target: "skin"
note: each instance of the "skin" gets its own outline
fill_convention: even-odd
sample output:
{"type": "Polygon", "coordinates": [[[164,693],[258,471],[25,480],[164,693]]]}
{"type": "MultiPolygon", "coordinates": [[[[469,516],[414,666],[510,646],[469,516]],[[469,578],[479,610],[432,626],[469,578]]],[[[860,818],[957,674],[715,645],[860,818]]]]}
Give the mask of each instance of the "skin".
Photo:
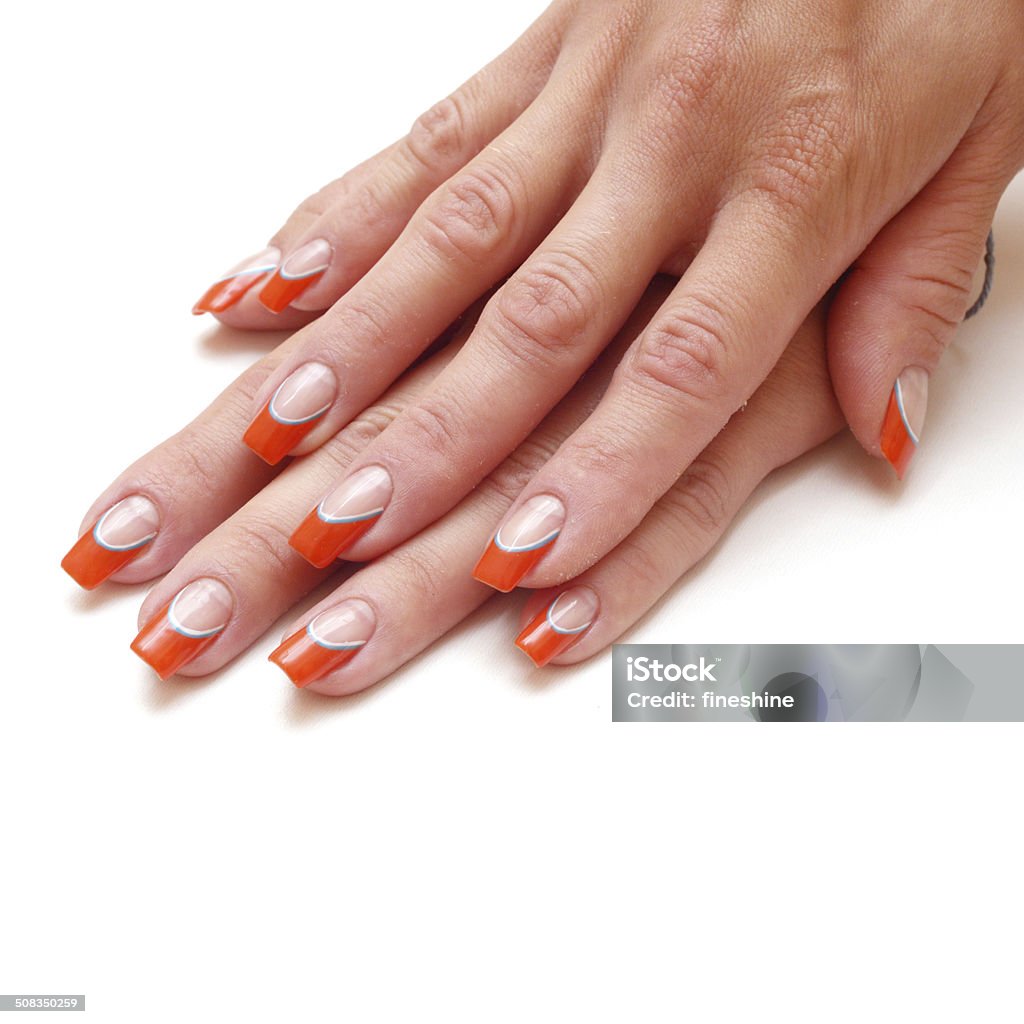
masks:
{"type": "MultiPolygon", "coordinates": [[[[524,80],[540,91],[496,138],[434,189],[376,265],[340,298],[326,278],[301,300],[330,310],[300,333],[300,340],[256,396],[253,414],[287,375],[307,360],[330,366],[343,385],[336,403],[297,451],[311,451],[357,413],[468,303],[511,274],[488,303],[470,343],[421,400],[406,410],[353,466],[384,465],[395,485],[386,515],[345,556],[361,561],[381,554],[449,510],[520,442],[605,347],[659,268],[686,272],[623,358],[604,401],[520,496],[553,495],[568,514],[559,542],[522,583],[539,587],[581,572],[621,540],[762,382],[802,319],[844,272],[829,326],[829,363],[842,410],[866,450],[878,455],[881,424],[895,379],[906,366],[932,371],[971,299],[970,286],[998,198],[1024,159],[1024,8],[1015,0],[988,0],[983,17],[967,2],[792,0],[769,3],[555,2],[531,32],[537,67],[524,80]],[[614,497],[619,515],[602,512],[614,497]]],[[[516,49],[422,118],[397,151],[401,164],[412,150],[432,184],[496,125],[488,99],[493,81],[526,57],[516,49]]],[[[333,213],[331,224],[304,226],[303,240],[328,233],[344,254],[349,224],[333,213]]],[[[527,87],[501,109],[506,117],[532,93],[527,87]]]]}
{"type": "MultiPolygon", "coordinates": [[[[349,664],[310,685],[309,690],[334,696],[355,693],[381,680],[447,632],[495,593],[469,575],[495,520],[601,400],[617,364],[654,308],[670,293],[674,279],[658,277],[603,358],[515,452],[455,509],[408,541],[353,574],[346,567],[315,571],[289,547],[277,524],[283,516],[299,515],[338,471],[347,468],[409,406],[421,398],[464,349],[475,322],[470,315],[450,343],[401,380],[387,395],[310,456],[294,462],[264,486],[251,485],[252,497],[238,509],[240,481],[232,478],[184,476],[180,471],[191,450],[215,450],[240,419],[240,406],[224,396],[185,430],[131,466],[96,507],[140,491],[157,498],[162,480],[178,480],[172,514],[151,550],[116,576],[139,581],[169,570],[148,595],[139,612],[140,627],[191,580],[216,578],[230,590],[235,607],[229,624],[213,645],[180,672],[187,676],[205,675],[223,666],[261,636],[270,625],[334,572],[340,586],[285,631],[290,635],[326,609],[354,597],[368,603],[378,620],[371,640],[349,664]],[[204,509],[222,521],[179,558],[180,549],[194,537],[193,522],[204,509]]],[[[843,426],[825,365],[823,305],[802,325],[780,362],[752,399],[660,500],[632,535],[576,581],[595,592],[601,607],[592,627],[576,646],[553,661],[561,665],[583,660],[610,645],[666,593],[718,541],[753,489],[766,475],[831,437],[843,426]]],[[[525,609],[523,623],[559,590],[534,594],[525,609]]]]}
{"type": "MultiPolygon", "coordinates": [[[[522,583],[541,588],[597,572],[642,535],[683,480],[727,482],[728,501],[706,500],[718,534],[741,496],[780,460],[742,430],[765,387],[788,382],[788,417],[801,423],[781,449],[795,457],[838,423],[802,424],[802,406],[833,392],[801,361],[809,380],[792,380],[787,345],[832,288],[826,336],[819,337],[840,409],[867,451],[878,455],[880,426],[895,378],[907,366],[933,369],[970,301],[970,286],[998,198],[1024,161],[1024,12],[1018,0],[985,0],[984,15],[963,0],[778,0],[774,2],[558,1],[503,55],[419,119],[406,137],[302,204],[272,241],[285,256],[313,238],[327,238],[335,252],[328,272],[279,317],[265,311],[252,293],[220,318],[238,328],[301,327],[291,339],[237,381],[197,421],[126,472],[92,507],[87,522],[127,493],[149,493],[162,511],[162,530],[152,548],[113,578],[150,579],[190,552],[145,604],[142,618],[198,572],[197,553],[224,571],[236,597],[236,619],[188,673],[208,671],[239,650],[324,574],[301,563],[285,543],[293,528],[331,485],[370,463],[387,467],[395,487],[387,512],[344,557],[379,560],[355,579],[410,571],[473,498],[549,415],[564,416],[564,399],[602,352],[608,384],[574,421],[553,458],[527,460],[515,453],[516,487],[502,483],[458,586],[485,592],[468,578],[473,558],[506,515],[534,495],[555,495],[568,511],[558,542],[522,583]],[[275,478],[238,441],[246,425],[290,372],[310,360],[331,367],[342,386],[330,410],[295,451],[308,457],[275,478]],[[383,415],[372,405],[453,319],[487,295],[469,339],[390,392],[383,415]],[[268,557],[285,573],[269,610],[247,582],[268,557]],[[749,470],[705,473],[708,454],[746,468],[748,457],[720,445],[739,435],[750,448],[749,470]],[[655,304],[641,301],[658,270],[682,276],[655,304]],[[628,344],[609,345],[628,319],[628,344]]],[[[567,658],[583,657],[615,636],[602,595],[602,618],[567,658]]],[[[343,672],[373,681],[377,638],[343,672]]]]}

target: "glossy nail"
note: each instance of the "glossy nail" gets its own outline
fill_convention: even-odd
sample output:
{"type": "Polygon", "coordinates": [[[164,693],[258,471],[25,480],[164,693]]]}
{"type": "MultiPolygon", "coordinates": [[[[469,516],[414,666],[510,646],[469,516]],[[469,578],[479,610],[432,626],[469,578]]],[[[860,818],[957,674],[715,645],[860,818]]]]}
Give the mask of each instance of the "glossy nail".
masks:
{"type": "Polygon", "coordinates": [[[926,414],[929,378],[928,373],[920,367],[909,367],[903,371],[897,379],[890,397],[881,435],[881,449],[886,458],[894,468],[899,479],[903,479],[917,449],[926,414]]]}
{"type": "Polygon", "coordinates": [[[149,620],[132,643],[130,648],[163,679],[168,678],[195,658],[213,643],[229,622],[233,608],[232,594],[222,582],[211,578],[201,578],[188,584],[166,605],[149,620]]]}
{"type": "Polygon", "coordinates": [[[306,517],[290,538],[289,544],[315,567],[322,568],[328,566],[370,528],[384,512],[392,496],[393,486],[389,473],[382,466],[368,466],[351,475],[325,497],[306,517]]]}
{"type": "Polygon", "coordinates": [[[141,554],[157,535],[160,521],[158,509],[151,500],[141,495],[131,495],[118,502],[101,515],[89,530],[84,533],[63,558],[61,566],[81,587],[91,591],[119,569],[141,554]]]}
{"type": "Polygon", "coordinates": [[[565,508],[558,499],[547,495],[539,495],[528,500],[501,525],[474,569],[473,576],[478,580],[502,592],[510,592],[547,552],[558,536],[565,520],[565,508]]]}
{"type": "Polygon", "coordinates": [[[343,666],[354,657],[372,636],[376,623],[373,611],[367,603],[357,599],[350,599],[319,614],[304,627],[286,639],[269,656],[269,660],[280,667],[297,687],[302,688],[343,666]]]}
{"type": "Polygon", "coordinates": [[[273,247],[269,247],[261,253],[242,262],[214,283],[203,295],[193,307],[193,314],[198,315],[205,313],[219,313],[237,304],[250,289],[276,271],[280,260],[280,251],[273,247]]]}
{"type": "Polygon", "coordinates": [[[530,621],[515,640],[516,646],[530,657],[538,667],[544,666],[555,657],[573,646],[592,625],[597,616],[599,604],[596,594],[589,587],[575,587],[560,594],[544,608],[530,621]]]}
{"type": "Polygon", "coordinates": [[[319,363],[311,362],[301,366],[285,379],[249,426],[243,437],[245,444],[266,462],[274,466],[283,458],[315,427],[317,422],[329,409],[337,394],[337,380],[331,369],[319,363]]]}
{"type": "Polygon", "coordinates": [[[307,243],[288,256],[274,275],[264,286],[259,295],[260,302],[271,312],[280,313],[321,278],[329,266],[333,249],[325,239],[317,239],[307,243]]]}

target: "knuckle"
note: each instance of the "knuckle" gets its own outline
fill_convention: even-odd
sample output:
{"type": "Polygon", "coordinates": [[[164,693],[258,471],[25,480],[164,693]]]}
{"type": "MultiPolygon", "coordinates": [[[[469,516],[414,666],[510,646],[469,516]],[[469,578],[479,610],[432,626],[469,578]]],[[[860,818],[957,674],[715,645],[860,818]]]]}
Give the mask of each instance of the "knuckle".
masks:
{"type": "Polygon", "coordinates": [[[730,484],[728,476],[721,466],[703,456],[691,464],[677,483],[665,496],[666,508],[688,528],[695,526],[704,534],[717,535],[723,531],[728,520],[730,505],[730,484]]]}
{"type": "Polygon", "coordinates": [[[314,329],[324,331],[320,341],[332,355],[329,359],[325,356],[325,361],[336,362],[338,357],[332,353],[344,351],[354,338],[379,340],[389,338],[392,328],[387,310],[368,294],[362,294],[357,298],[350,296],[336,306],[329,319],[321,320],[314,329]]]}
{"type": "Polygon", "coordinates": [[[260,579],[266,579],[268,569],[278,578],[293,575],[297,567],[301,567],[301,559],[288,545],[288,532],[269,511],[265,513],[249,513],[244,519],[230,525],[227,533],[220,543],[222,564],[231,567],[233,576],[249,566],[258,567],[260,579]]]}
{"type": "Polygon", "coordinates": [[[181,495],[183,491],[205,496],[220,494],[224,489],[223,452],[231,452],[231,446],[224,444],[224,437],[198,430],[190,427],[168,442],[167,459],[159,459],[151,471],[155,477],[154,486],[159,491],[174,495],[181,495]]]}
{"type": "Polygon", "coordinates": [[[641,383],[687,398],[705,400],[721,397],[726,392],[728,351],[724,336],[723,315],[705,301],[691,300],[687,305],[662,315],[651,324],[640,339],[632,368],[641,383]]]}
{"type": "Polygon", "coordinates": [[[854,130],[855,119],[850,112],[844,88],[825,86],[811,98],[795,97],[781,117],[776,117],[761,139],[758,158],[752,173],[751,190],[789,219],[796,213],[806,216],[819,206],[822,193],[846,195],[852,174],[852,159],[858,148],[854,130]]]}
{"type": "Polygon", "coordinates": [[[678,122],[681,117],[688,120],[707,107],[716,90],[734,77],[730,68],[736,59],[733,41],[734,30],[728,13],[710,3],[705,5],[699,25],[693,27],[682,44],[672,42],[657,63],[658,70],[654,77],[655,122],[678,122]]]}
{"type": "Polygon", "coordinates": [[[416,163],[431,171],[440,171],[450,166],[461,154],[465,145],[466,123],[461,96],[455,93],[439,101],[418,117],[412,126],[405,140],[406,149],[416,163]]]}
{"type": "Polygon", "coordinates": [[[418,600],[424,600],[432,607],[438,598],[443,596],[446,582],[450,580],[452,575],[451,560],[434,544],[421,537],[417,541],[394,549],[386,555],[384,563],[388,568],[388,577],[401,596],[402,606],[409,607],[418,600]]]}
{"type": "Polygon", "coordinates": [[[465,169],[448,183],[424,212],[423,228],[429,244],[447,258],[476,263],[483,262],[497,251],[515,223],[515,208],[514,189],[507,171],[479,164],[465,169]]]}
{"type": "Polygon", "coordinates": [[[493,335],[510,347],[516,358],[533,357],[538,351],[556,353],[578,340],[601,301],[601,290],[596,276],[581,258],[575,255],[549,253],[534,260],[507,282],[492,302],[493,335]]]}
{"type": "Polygon", "coordinates": [[[492,493],[504,499],[506,504],[511,504],[542,467],[551,459],[557,447],[555,443],[539,438],[528,438],[486,479],[484,486],[492,493]]]}
{"type": "Polygon", "coordinates": [[[665,552],[657,550],[638,533],[626,539],[615,551],[615,559],[634,590],[639,593],[660,593],[667,575],[675,576],[670,562],[665,556],[665,552]]]}
{"type": "Polygon", "coordinates": [[[414,452],[412,458],[422,458],[424,454],[453,453],[460,451],[464,442],[465,431],[460,423],[459,409],[456,403],[429,401],[409,407],[403,414],[403,423],[414,435],[412,444],[402,444],[402,450],[414,452]]]}
{"type": "Polygon", "coordinates": [[[400,414],[399,407],[385,401],[365,410],[349,423],[330,441],[319,450],[330,460],[334,470],[338,472],[345,471],[353,459],[379,437],[384,431],[400,414]]]}
{"type": "Polygon", "coordinates": [[[395,199],[390,182],[386,176],[371,176],[354,191],[354,202],[356,215],[361,222],[367,225],[378,225],[390,221],[395,215],[395,199]]]}

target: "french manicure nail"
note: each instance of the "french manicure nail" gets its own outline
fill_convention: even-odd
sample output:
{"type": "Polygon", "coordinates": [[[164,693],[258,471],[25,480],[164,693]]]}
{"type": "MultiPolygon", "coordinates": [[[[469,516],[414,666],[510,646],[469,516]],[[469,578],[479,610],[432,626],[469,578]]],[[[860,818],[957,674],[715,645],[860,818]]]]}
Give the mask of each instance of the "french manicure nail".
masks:
{"type": "Polygon", "coordinates": [[[357,599],[350,599],[319,614],[304,627],[281,643],[269,656],[269,660],[280,667],[297,687],[302,688],[343,666],[355,656],[371,637],[376,625],[375,615],[367,603],[357,599]]]}
{"type": "Polygon", "coordinates": [[[237,304],[250,289],[276,271],[280,260],[280,251],[274,247],[269,247],[262,252],[244,261],[215,282],[203,295],[193,307],[193,314],[198,315],[205,313],[219,313],[237,304]]]}
{"type": "Polygon", "coordinates": [[[530,657],[538,667],[544,666],[555,657],[573,646],[592,625],[597,616],[599,604],[596,594],[589,587],[575,587],[560,594],[536,615],[527,625],[515,640],[516,646],[530,657]]]}
{"type": "Polygon", "coordinates": [[[308,562],[319,569],[328,566],[370,528],[384,512],[392,496],[393,486],[389,473],[382,466],[368,466],[351,475],[325,497],[307,516],[291,536],[289,543],[308,562]]]}
{"type": "Polygon", "coordinates": [[[131,649],[163,679],[168,678],[195,658],[213,643],[229,622],[233,608],[232,594],[222,582],[211,578],[200,578],[188,584],[166,605],[149,620],[131,644],[131,649]]]}
{"type": "Polygon", "coordinates": [[[325,239],[317,239],[307,243],[288,256],[274,275],[264,286],[259,295],[260,302],[273,313],[280,313],[321,278],[329,265],[333,252],[330,244],[325,239]]]}
{"type": "Polygon", "coordinates": [[[897,379],[890,397],[881,433],[881,448],[884,455],[896,471],[898,478],[902,480],[918,447],[927,409],[929,374],[921,367],[909,367],[903,371],[897,379]]]}
{"type": "Polygon", "coordinates": [[[286,455],[315,427],[317,422],[329,409],[337,394],[337,380],[332,370],[323,364],[312,362],[301,366],[283,381],[246,430],[242,441],[268,464],[275,465],[286,455]]]}
{"type": "Polygon", "coordinates": [[[559,534],[565,519],[565,508],[558,499],[547,495],[539,495],[528,500],[501,525],[474,569],[473,577],[502,592],[510,592],[547,552],[559,534]]]}
{"type": "Polygon", "coordinates": [[[140,555],[157,536],[160,522],[159,512],[153,501],[142,495],[131,495],[118,502],[101,515],[89,530],[82,535],[65,556],[61,563],[62,568],[84,589],[92,590],[126,564],[140,555]]]}

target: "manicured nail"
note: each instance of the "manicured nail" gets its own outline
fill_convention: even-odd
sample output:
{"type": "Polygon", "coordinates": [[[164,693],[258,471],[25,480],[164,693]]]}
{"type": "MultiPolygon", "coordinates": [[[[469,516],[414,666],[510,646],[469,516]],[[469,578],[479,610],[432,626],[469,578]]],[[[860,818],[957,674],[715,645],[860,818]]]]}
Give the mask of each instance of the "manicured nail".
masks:
{"type": "Polygon", "coordinates": [[[243,437],[245,444],[266,462],[274,466],[286,455],[315,427],[317,422],[329,409],[337,394],[337,381],[331,369],[319,363],[311,362],[301,366],[284,380],[249,426],[243,437]]]}
{"type": "Polygon", "coordinates": [[[368,466],[351,475],[325,497],[306,517],[290,538],[289,544],[316,568],[323,568],[329,565],[371,527],[384,512],[391,498],[393,487],[390,475],[382,466],[368,466]]]}
{"type": "Polygon", "coordinates": [[[328,267],[332,256],[332,248],[325,239],[317,239],[307,243],[288,256],[274,275],[264,286],[259,295],[260,302],[273,313],[280,313],[309,288],[319,280],[328,267]]]}
{"type": "Polygon", "coordinates": [[[273,247],[267,247],[263,252],[244,261],[218,280],[208,289],[194,306],[192,311],[196,315],[207,313],[219,313],[237,304],[250,289],[276,271],[280,260],[280,251],[273,247]]]}
{"type": "Polygon", "coordinates": [[[560,594],[532,619],[515,640],[516,646],[529,656],[538,667],[544,666],[555,657],[573,646],[592,625],[597,615],[599,604],[596,594],[588,587],[575,587],[560,594]]]}
{"type": "Polygon", "coordinates": [[[160,521],[158,509],[151,500],[141,495],[131,495],[118,502],[101,515],[89,530],[80,537],[61,562],[62,567],[83,589],[92,590],[126,564],[141,554],[157,535],[160,521]]]}
{"type": "Polygon", "coordinates": [[[131,649],[163,679],[168,678],[196,657],[211,644],[227,625],[233,610],[232,594],[222,582],[209,578],[201,578],[188,584],[166,605],[147,622],[131,645],[131,649]]]}
{"type": "Polygon", "coordinates": [[[903,371],[897,379],[891,394],[881,434],[881,450],[896,471],[898,478],[902,480],[917,449],[926,414],[929,377],[924,368],[910,367],[903,371]]]}
{"type": "Polygon", "coordinates": [[[319,614],[302,629],[290,636],[269,655],[269,660],[280,667],[297,687],[303,688],[342,666],[352,659],[372,636],[376,623],[373,611],[363,600],[350,599],[319,614]]]}
{"type": "Polygon", "coordinates": [[[565,509],[561,502],[552,496],[540,495],[529,499],[501,525],[474,569],[473,576],[478,580],[502,592],[510,592],[546,553],[559,534],[565,519],[565,509]]]}

